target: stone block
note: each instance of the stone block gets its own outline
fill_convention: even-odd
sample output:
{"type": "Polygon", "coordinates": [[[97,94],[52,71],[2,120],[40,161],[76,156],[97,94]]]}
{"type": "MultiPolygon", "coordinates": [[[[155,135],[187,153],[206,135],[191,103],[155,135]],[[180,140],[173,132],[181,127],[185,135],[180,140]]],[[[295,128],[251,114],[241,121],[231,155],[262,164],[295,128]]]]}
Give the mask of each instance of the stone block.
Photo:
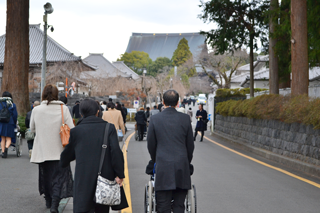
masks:
{"type": "Polygon", "coordinates": [[[268,128],[266,127],[265,126],[262,130],[262,136],[268,136],[268,128]]]}
{"type": "Polygon", "coordinates": [[[310,135],[306,134],[307,136],[305,144],[311,146],[315,147],[315,143],[314,145],[313,142],[315,140],[313,140],[315,136],[314,135],[310,135]]]}
{"type": "Polygon", "coordinates": [[[306,131],[306,125],[302,124],[300,124],[299,131],[299,133],[304,133],[305,135],[306,131]]]}
{"type": "Polygon", "coordinates": [[[305,156],[308,156],[310,151],[310,147],[306,145],[302,145],[301,148],[301,154],[305,156]]]}
{"type": "Polygon", "coordinates": [[[303,145],[296,143],[291,143],[290,151],[293,153],[299,153],[300,149],[301,151],[301,146],[303,145]]]}
{"type": "Polygon", "coordinates": [[[306,126],[306,134],[313,135],[315,134],[316,130],[315,130],[313,125],[310,125],[306,126]]]}
{"type": "Polygon", "coordinates": [[[278,129],[272,129],[271,137],[275,139],[279,139],[280,137],[280,130],[278,129]]]}
{"type": "Polygon", "coordinates": [[[291,126],[290,131],[293,132],[299,132],[300,126],[300,124],[298,123],[292,123],[291,126]]]}
{"type": "Polygon", "coordinates": [[[265,145],[267,146],[271,146],[271,138],[270,137],[266,137],[266,140],[265,145]]]}

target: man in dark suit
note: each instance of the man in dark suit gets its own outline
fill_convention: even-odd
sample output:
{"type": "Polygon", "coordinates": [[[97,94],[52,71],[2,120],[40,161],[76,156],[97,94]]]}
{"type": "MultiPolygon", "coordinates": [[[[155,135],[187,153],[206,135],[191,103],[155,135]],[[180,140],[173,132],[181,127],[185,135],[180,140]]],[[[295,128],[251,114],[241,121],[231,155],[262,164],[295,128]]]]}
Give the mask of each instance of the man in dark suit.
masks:
{"type": "Polygon", "coordinates": [[[163,99],[165,108],[162,112],[151,117],[149,125],[147,141],[148,141],[148,150],[152,159],[156,164],[155,172],[156,171],[155,185],[157,208],[158,213],[171,213],[171,201],[174,200],[173,205],[173,213],[183,213],[185,208],[184,203],[185,198],[189,189],[191,189],[191,162],[193,155],[194,147],[192,126],[191,125],[189,116],[185,114],[177,112],[175,109],[179,102],[179,94],[174,90],[169,90],[163,94],[163,99]]]}

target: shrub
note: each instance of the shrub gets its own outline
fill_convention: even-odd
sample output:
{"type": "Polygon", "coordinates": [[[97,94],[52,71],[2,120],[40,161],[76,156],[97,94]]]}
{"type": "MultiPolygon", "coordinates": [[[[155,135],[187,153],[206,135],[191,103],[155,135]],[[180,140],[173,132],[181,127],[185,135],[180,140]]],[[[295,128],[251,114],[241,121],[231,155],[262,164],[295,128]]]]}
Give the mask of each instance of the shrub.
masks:
{"type": "MultiPolygon", "coordinates": [[[[216,92],[216,97],[246,97],[246,94],[250,94],[250,90],[249,88],[245,88],[241,89],[237,88],[238,89],[218,89],[216,92]]],[[[254,92],[257,92],[266,91],[267,89],[256,88],[255,87],[254,92]]]]}
{"type": "Polygon", "coordinates": [[[25,122],[25,116],[23,116],[19,115],[18,118],[18,119],[20,130],[21,133],[24,134],[27,128],[26,129],[25,122]]]}
{"type": "Polygon", "coordinates": [[[269,95],[262,95],[255,98],[237,101],[233,100],[223,102],[218,104],[216,110],[217,113],[226,116],[245,117],[257,119],[265,119],[280,120],[287,123],[302,123],[306,125],[313,125],[315,129],[320,129],[320,99],[310,99],[307,95],[293,96],[269,95]]]}

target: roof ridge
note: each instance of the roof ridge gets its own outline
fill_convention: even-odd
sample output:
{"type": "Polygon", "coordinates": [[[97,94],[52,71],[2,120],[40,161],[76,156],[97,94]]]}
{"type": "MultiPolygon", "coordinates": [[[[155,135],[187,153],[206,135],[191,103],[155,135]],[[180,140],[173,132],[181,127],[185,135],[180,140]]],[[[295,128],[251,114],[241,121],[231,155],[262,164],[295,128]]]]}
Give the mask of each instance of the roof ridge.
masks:
{"type": "Polygon", "coordinates": [[[116,61],[111,63],[116,63],[120,62],[121,63],[127,68],[133,72],[136,76],[140,76],[135,72],[124,63],[124,61],[116,61]]]}
{"type": "MultiPolygon", "coordinates": [[[[49,39],[51,43],[65,53],[72,57],[79,59],[81,59],[81,57],[76,56],[68,50],[61,45],[56,41],[48,35],[47,36],[47,43],[49,39]]],[[[43,32],[40,28],[36,28],[38,31],[39,29],[39,33],[40,31],[43,36],[44,32],[44,30],[43,32]]]]}

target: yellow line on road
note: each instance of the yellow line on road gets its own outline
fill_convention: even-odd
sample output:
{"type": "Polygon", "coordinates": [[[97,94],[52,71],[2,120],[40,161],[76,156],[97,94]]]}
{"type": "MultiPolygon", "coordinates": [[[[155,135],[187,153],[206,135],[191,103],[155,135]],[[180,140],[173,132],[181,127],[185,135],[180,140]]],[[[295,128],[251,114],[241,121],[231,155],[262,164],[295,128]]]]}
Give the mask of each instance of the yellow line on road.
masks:
{"type": "Polygon", "coordinates": [[[241,156],[255,162],[265,166],[272,169],[276,170],[287,175],[302,181],[312,185],[318,188],[320,188],[320,184],[317,183],[301,177],[289,172],[274,166],[268,164],[251,157],[248,156],[236,151],[225,146],[212,140],[207,137],[205,137],[207,140],[225,149],[241,156]]]}
{"type": "Polygon", "coordinates": [[[125,170],[125,177],[123,183],[123,185],[127,200],[129,207],[125,209],[121,210],[121,213],[132,213],[132,209],[131,194],[130,187],[129,176],[128,167],[127,154],[127,150],[130,140],[135,133],[134,131],[132,134],[128,136],[128,137],[124,143],[122,150],[124,156],[125,170]]]}

